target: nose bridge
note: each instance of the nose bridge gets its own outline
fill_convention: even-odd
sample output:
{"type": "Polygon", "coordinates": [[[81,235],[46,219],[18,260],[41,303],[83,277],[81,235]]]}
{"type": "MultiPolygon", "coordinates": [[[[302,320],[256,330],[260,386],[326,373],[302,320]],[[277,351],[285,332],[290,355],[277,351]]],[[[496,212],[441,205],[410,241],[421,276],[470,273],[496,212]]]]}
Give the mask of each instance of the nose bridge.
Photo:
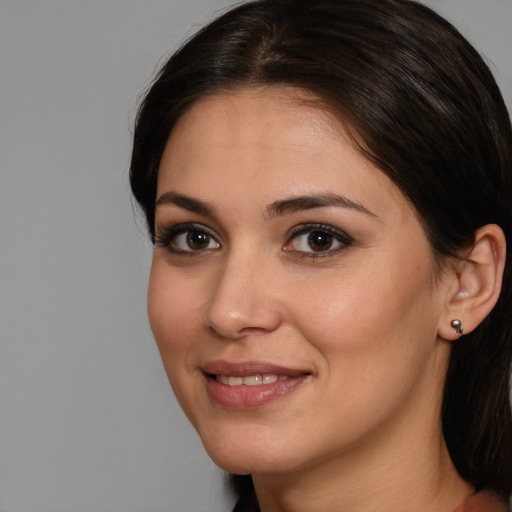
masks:
{"type": "Polygon", "coordinates": [[[271,277],[273,262],[260,253],[256,254],[248,247],[229,251],[219,271],[206,312],[205,324],[222,336],[229,338],[239,338],[251,332],[258,331],[262,332],[275,330],[281,321],[281,317],[274,288],[275,280],[271,277]]]}

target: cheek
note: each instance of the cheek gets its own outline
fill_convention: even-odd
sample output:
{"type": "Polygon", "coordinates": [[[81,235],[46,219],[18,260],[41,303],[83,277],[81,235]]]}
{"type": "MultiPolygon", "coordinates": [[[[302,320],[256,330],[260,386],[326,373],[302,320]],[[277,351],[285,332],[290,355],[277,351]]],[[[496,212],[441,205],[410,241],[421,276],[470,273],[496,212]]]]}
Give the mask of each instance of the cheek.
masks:
{"type": "Polygon", "coordinates": [[[418,345],[433,344],[435,340],[435,314],[425,314],[435,310],[433,302],[435,298],[429,288],[430,268],[427,264],[406,279],[400,265],[382,267],[373,263],[364,269],[350,269],[322,282],[309,283],[305,282],[302,290],[294,290],[294,297],[305,297],[296,305],[294,322],[301,326],[301,330],[307,339],[321,352],[325,354],[343,353],[345,360],[349,366],[354,359],[364,353],[378,358],[400,353],[400,357],[418,350],[418,345]]]}
{"type": "Polygon", "coordinates": [[[433,369],[435,345],[435,316],[424,314],[431,310],[433,297],[422,279],[423,289],[411,281],[396,282],[386,277],[379,280],[374,276],[362,285],[360,279],[352,280],[348,278],[336,286],[326,283],[308,298],[295,313],[295,321],[300,327],[302,334],[319,354],[319,384],[323,390],[328,403],[318,402],[315,416],[322,417],[326,410],[333,409],[330,417],[335,417],[331,424],[342,425],[354,434],[365,425],[368,429],[380,418],[386,417],[407,401],[406,397],[415,393],[419,382],[433,369]]]}
{"type": "Polygon", "coordinates": [[[169,371],[168,365],[172,361],[183,365],[183,360],[177,356],[184,354],[190,345],[190,340],[194,340],[194,333],[201,321],[201,313],[198,307],[197,294],[190,287],[178,285],[176,280],[167,272],[163,272],[157,267],[152,269],[149,282],[147,307],[150,326],[167,370],[169,371]]]}
{"type": "Polygon", "coordinates": [[[177,286],[176,279],[169,275],[167,271],[161,272],[153,267],[149,281],[147,305],[150,326],[157,344],[165,370],[172,388],[177,399],[189,419],[194,423],[189,404],[198,402],[194,386],[189,385],[194,374],[194,358],[198,337],[197,332],[201,319],[201,314],[197,307],[197,295],[187,286],[177,286]]]}

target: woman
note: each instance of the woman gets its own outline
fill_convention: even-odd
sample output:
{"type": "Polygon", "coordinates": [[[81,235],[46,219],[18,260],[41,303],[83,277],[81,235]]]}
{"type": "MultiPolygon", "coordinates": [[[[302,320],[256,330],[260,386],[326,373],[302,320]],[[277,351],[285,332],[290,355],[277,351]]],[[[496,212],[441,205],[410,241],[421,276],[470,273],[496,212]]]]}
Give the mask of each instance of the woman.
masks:
{"type": "Polygon", "coordinates": [[[492,75],[475,50],[451,25],[421,4],[404,0],[262,0],[240,5],[204,28],[166,63],[142,103],[136,123],[131,171],[131,188],[145,215],[155,248],[148,295],[150,323],[174,392],[213,460],[231,474],[238,501],[235,510],[287,511],[318,510],[330,511],[405,510],[438,511],[505,510],[512,484],[512,428],[508,389],[511,348],[512,133],[508,113],[492,75]]]}

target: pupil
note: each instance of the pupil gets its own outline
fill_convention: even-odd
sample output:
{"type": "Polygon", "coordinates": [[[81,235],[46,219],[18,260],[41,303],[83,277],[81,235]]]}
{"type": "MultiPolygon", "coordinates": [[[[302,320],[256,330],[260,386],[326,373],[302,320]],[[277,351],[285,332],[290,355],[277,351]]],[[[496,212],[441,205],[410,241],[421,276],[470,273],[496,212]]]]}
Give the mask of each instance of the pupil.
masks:
{"type": "Polygon", "coordinates": [[[187,243],[191,249],[202,249],[208,246],[209,242],[209,236],[207,233],[199,231],[190,231],[187,236],[187,243]]]}
{"type": "Polygon", "coordinates": [[[324,232],[318,231],[314,231],[310,233],[308,239],[308,243],[312,250],[318,252],[330,249],[332,245],[333,237],[329,234],[324,232]]]}

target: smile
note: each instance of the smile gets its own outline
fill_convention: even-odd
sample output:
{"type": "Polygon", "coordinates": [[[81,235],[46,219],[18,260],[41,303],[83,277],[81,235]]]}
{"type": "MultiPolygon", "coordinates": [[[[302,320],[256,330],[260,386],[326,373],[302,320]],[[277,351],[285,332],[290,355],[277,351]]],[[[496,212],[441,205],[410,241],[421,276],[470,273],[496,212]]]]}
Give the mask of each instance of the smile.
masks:
{"type": "Polygon", "coordinates": [[[284,381],[289,379],[289,376],[285,375],[269,374],[256,374],[254,375],[243,376],[238,376],[216,375],[216,381],[229,386],[254,386],[267,385],[272,384],[278,381],[284,381]]]}
{"type": "Polygon", "coordinates": [[[264,406],[269,403],[287,396],[313,376],[307,371],[282,367],[267,363],[251,362],[233,363],[225,361],[215,361],[204,365],[202,369],[206,379],[206,389],[211,400],[224,408],[235,409],[245,409],[264,406]]]}

